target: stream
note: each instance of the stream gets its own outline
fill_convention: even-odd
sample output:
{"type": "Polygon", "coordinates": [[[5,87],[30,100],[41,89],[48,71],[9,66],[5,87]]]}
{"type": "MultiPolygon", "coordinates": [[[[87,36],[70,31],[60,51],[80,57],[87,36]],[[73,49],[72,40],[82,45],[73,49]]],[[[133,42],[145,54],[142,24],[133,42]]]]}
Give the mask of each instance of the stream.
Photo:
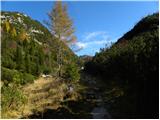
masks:
{"type": "Polygon", "coordinates": [[[107,119],[105,118],[110,119],[111,119],[111,117],[109,113],[105,107],[104,108],[104,103],[101,97],[100,98],[96,100],[98,101],[97,105],[91,112],[93,119],[105,119],[103,118],[107,119]]]}
{"type": "MultiPolygon", "coordinates": [[[[90,114],[91,114],[93,119],[111,119],[111,116],[108,111],[106,107],[107,106],[107,102],[104,101],[103,95],[104,91],[102,85],[104,83],[98,83],[100,82],[96,83],[98,82],[94,79],[90,79],[92,80],[88,80],[86,81],[87,85],[88,87],[89,85],[89,89],[87,90],[86,97],[87,97],[86,99],[90,101],[95,101],[95,105],[91,111],[90,114]]],[[[91,76],[90,78],[92,78],[91,76]]]]}
{"type": "Polygon", "coordinates": [[[111,119],[111,116],[105,106],[106,106],[106,104],[103,100],[102,94],[97,92],[95,92],[99,89],[95,89],[97,90],[92,92],[95,94],[92,94],[92,97],[94,98],[90,98],[90,101],[95,101],[95,106],[92,110],[90,114],[91,114],[93,119],[111,119]]]}

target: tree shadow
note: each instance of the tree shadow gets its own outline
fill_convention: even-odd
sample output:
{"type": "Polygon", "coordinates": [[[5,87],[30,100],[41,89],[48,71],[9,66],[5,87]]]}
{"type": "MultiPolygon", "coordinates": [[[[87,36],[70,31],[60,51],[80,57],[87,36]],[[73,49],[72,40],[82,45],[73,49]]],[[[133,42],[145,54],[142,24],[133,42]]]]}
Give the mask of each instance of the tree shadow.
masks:
{"type": "Polygon", "coordinates": [[[32,115],[31,115],[26,118],[31,119],[83,119],[81,118],[86,119],[91,119],[92,117],[92,115],[90,113],[92,109],[93,109],[95,105],[87,102],[88,101],[66,101],[61,103],[62,107],[60,107],[57,109],[45,109],[44,112],[38,112],[35,110],[32,115]]]}

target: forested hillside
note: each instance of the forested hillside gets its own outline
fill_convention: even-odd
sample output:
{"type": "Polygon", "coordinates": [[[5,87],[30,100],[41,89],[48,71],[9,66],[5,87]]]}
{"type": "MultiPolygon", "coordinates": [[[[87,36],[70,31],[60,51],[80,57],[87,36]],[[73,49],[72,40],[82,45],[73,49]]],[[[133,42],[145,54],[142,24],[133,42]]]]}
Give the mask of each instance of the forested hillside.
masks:
{"type": "MultiPolygon", "coordinates": [[[[40,75],[41,73],[48,74],[53,74],[56,72],[57,60],[57,47],[59,43],[63,46],[64,55],[63,64],[67,64],[76,60],[76,56],[65,44],[61,42],[57,39],[52,37],[51,33],[40,23],[37,21],[33,20],[29,17],[17,12],[18,13],[10,12],[2,12],[2,65],[2,70],[6,71],[9,69],[14,69],[19,71],[20,72],[30,74],[36,76],[40,75]]],[[[4,77],[8,77],[8,75],[2,74],[2,79],[7,79],[4,77]]]]}
{"type": "Polygon", "coordinates": [[[1,40],[1,68],[2,98],[2,111],[3,115],[10,110],[17,109],[23,105],[26,99],[22,92],[21,86],[29,83],[33,83],[34,80],[38,78],[43,74],[57,77],[58,71],[58,67],[59,63],[58,58],[58,47],[56,46],[61,46],[61,50],[63,55],[63,60],[61,60],[62,67],[61,70],[63,78],[67,78],[66,80],[79,80],[73,76],[78,74],[78,68],[77,61],[78,63],[78,58],[75,54],[65,43],[61,41],[57,38],[52,36],[49,30],[46,28],[39,22],[30,18],[30,17],[22,13],[16,12],[7,12],[3,11],[1,14],[1,24],[2,28],[1,31],[2,35],[1,40]],[[71,73],[72,70],[75,73],[71,73]]]}
{"type": "Polygon", "coordinates": [[[101,52],[96,54],[91,61],[86,63],[85,71],[93,75],[100,76],[106,84],[106,86],[119,87],[123,90],[124,94],[123,94],[114,102],[112,107],[114,116],[118,118],[142,118],[154,118],[158,117],[158,86],[159,82],[158,77],[159,65],[158,67],[159,61],[159,57],[158,59],[159,54],[158,49],[159,51],[159,13],[155,13],[144,18],[136,24],[134,28],[128,32],[114,44],[109,48],[104,48],[101,52]]]}

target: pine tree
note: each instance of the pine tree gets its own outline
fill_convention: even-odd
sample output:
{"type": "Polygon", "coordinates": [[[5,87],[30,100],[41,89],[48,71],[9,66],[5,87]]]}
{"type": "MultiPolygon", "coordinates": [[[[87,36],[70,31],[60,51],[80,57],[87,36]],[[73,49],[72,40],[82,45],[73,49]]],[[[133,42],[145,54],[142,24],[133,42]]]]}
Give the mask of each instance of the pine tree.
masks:
{"type": "Polygon", "coordinates": [[[17,68],[18,70],[22,70],[23,66],[23,58],[22,51],[21,47],[17,46],[16,52],[16,56],[17,68]]]}
{"type": "Polygon", "coordinates": [[[26,53],[25,58],[25,68],[27,73],[30,73],[30,57],[28,53],[26,53]]]}
{"type": "Polygon", "coordinates": [[[58,66],[59,76],[61,76],[62,65],[63,59],[63,54],[62,43],[69,45],[74,45],[72,44],[76,41],[76,37],[74,35],[74,30],[72,21],[69,17],[67,11],[67,7],[66,5],[62,5],[62,2],[61,1],[57,1],[54,6],[51,12],[48,14],[50,21],[48,22],[47,23],[49,27],[54,38],[56,38],[60,41],[57,47],[57,60],[58,66]]]}

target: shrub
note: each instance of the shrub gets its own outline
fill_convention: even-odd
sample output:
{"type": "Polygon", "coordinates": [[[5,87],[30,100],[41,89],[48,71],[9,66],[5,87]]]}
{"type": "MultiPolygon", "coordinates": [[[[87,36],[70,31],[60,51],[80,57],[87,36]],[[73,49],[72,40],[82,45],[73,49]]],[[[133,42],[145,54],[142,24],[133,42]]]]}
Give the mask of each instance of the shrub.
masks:
{"type": "Polygon", "coordinates": [[[5,79],[5,84],[8,84],[14,82],[12,83],[18,84],[22,84],[20,85],[33,82],[35,78],[33,75],[27,73],[23,73],[16,71],[18,70],[9,69],[2,67],[2,73],[1,71],[2,77],[3,82],[5,79]]]}
{"type": "Polygon", "coordinates": [[[7,111],[16,110],[20,108],[23,104],[25,104],[27,99],[26,98],[16,84],[11,84],[8,86],[3,85],[3,88],[2,86],[1,91],[2,95],[1,93],[2,100],[1,98],[2,115],[2,118],[4,118],[8,117],[6,113],[7,111]]]}
{"type": "Polygon", "coordinates": [[[34,81],[35,77],[32,75],[27,73],[23,73],[23,78],[21,82],[21,84],[32,83],[34,81]]]}
{"type": "Polygon", "coordinates": [[[1,76],[2,76],[2,80],[7,80],[7,83],[13,82],[14,74],[15,76],[17,72],[15,71],[17,70],[12,70],[2,67],[1,76]]]}
{"type": "Polygon", "coordinates": [[[65,76],[65,78],[69,79],[71,81],[78,81],[80,78],[79,70],[77,65],[72,63],[73,64],[68,64],[66,68],[66,73],[64,74],[65,76]]]}
{"type": "Polygon", "coordinates": [[[51,73],[51,69],[48,67],[46,66],[42,69],[44,69],[43,72],[44,74],[48,74],[51,73]]]}
{"type": "Polygon", "coordinates": [[[2,65],[8,68],[14,69],[15,67],[16,69],[16,63],[9,57],[4,56],[2,59],[2,65]]]}

